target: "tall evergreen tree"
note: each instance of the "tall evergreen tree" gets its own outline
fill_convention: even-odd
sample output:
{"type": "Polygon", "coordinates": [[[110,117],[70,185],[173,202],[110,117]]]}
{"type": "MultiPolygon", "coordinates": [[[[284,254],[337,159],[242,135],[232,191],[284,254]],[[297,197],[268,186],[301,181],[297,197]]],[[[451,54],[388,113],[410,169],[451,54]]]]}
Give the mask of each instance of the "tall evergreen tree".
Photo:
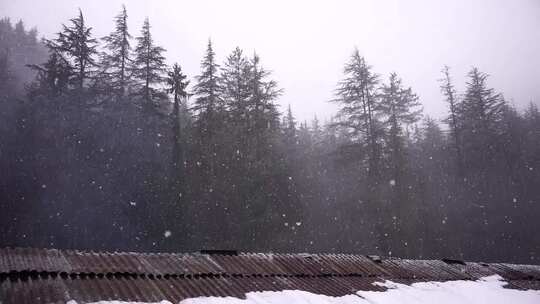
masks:
{"type": "Polygon", "coordinates": [[[260,65],[260,58],[255,52],[250,61],[250,76],[249,87],[251,92],[249,104],[251,114],[250,116],[252,124],[251,126],[253,131],[260,136],[265,130],[276,130],[279,125],[279,115],[274,101],[282,94],[283,90],[279,88],[277,82],[269,78],[272,73],[260,65]]]}
{"type": "Polygon", "coordinates": [[[161,83],[164,79],[164,73],[166,72],[165,59],[163,55],[165,49],[159,46],[156,46],[151,35],[149,19],[146,18],[143,25],[140,36],[136,38],[137,42],[137,45],[134,51],[135,55],[133,62],[133,73],[136,79],[140,80],[142,84],[139,93],[144,100],[146,105],[152,104],[154,96],[161,97],[159,90],[152,85],[161,83]]]}
{"type": "Polygon", "coordinates": [[[218,73],[219,65],[216,63],[215,54],[213,50],[211,40],[209,39],[205,56],[201,62],[201,74],[196,77],[196,82],[191,93],[196,97],[192,108],[195,118],[194,122],[198,138],[200,162],[202,163],[203,174],[208,180],[203,182],[207,188],[212,188],[216,180],[216,173],[218,169],[218,156],[220,156],[221,145],[223,137],[219,137],[218,133],[224,131],[224,124],[226,116],[225,107],[221,95],[221,87],[218,73]]]}
{"type": "Polygon", "coordinates": [[[238,162],[236,165],[241,166],[248,151],[247,150],[249,127],[249,101],[251,94],[249,87],[250,73],[250,68],[249,61],[243,54],[242,50],[237,46],[226,59],[221,70],[219,81],[223,101],[227,109],[228,113],[226,118],[231,139],[231,148],[238,162]]]}
{"type": "Polygon", "coordinates": [[[456,157],[459,173],[462,163],[462,149],[460,141],[460,127],[458,124],[459,115],[458,111],[460,107],[459,101],[456,95],[456,91],[450,75],[450,68],[445,65],[442,71],[443,75],[443,78],[439,80],[441,84],[440,87],[441,91],[445,97],[447,103],[449,108],[449,114],[445,121],[448,124],[453,143],[453,147],[456,153],[456,157]]]}
{"type": "Polygon", "coordinates": [[[224,102],[227,106],[233,123],[237,124],[242,128],[246,127],[248,104],[250,95],[249,84],[250,67],[248,59],[243,54],[242,50],[237,46],[227,58],[221,70],[220,81],[220,85],[222,89],[222,95],[224,102]]]}
{"type": "Polygon", "coordinates": [[[337,98],[333,101],[341,105],[337,115],[341,118],[338,124],[352,131],[354,136],[360,136],[362,145],[366,146],[369,152],[368,165],[368,170],[371,177],[370,180],[376,185],[379,174],[380,150],[378,141],[380,136],[376,114],[378,106],[377,93],[378,75],[371,71],[372,67],[367,64],[364,57],[360,56],[358,49],[355,49],[349,61],[345,64],[344,71],[344,79],[339,82],[335,94],[337,98]]]}
{"type": "Polygon", "coordinates": [[[14,79],[13,73],[10,66],[10,63],[8,54],[9,54],[8,50],[0,50],[0,89],[1,91],[5,91],[11,86],[14,79]]]}
{"type": "Polygon", "coordinates": [[[52,51],[47,62],[41,65],[29,65],[29,67],[37,72],[35,83],[35,85],[30,87],[30,95],[41,94],[51,97],[55,97],[59,96],[67,91],[70,79],[74,72],[70,64],[60,55],[56,52],[52,51]]]}
{"type": "Polygon", "coordinates": [[[384,118],[384,124],[387,130],[387,149],[388,161],[390,169],[390,179],[389,183],[392,188],[390,211],[394,220],[393,224],[393,228],[402,238],[413,237],[415,226],[406,224],[414,224],[405,220],[411,210],[415,210],[406,205],[410,201],[409,188],[406,184],[408,172],[408,167],[404,136],[403,132],[405,127],[418,121],[420,117],[421,109],[417,95],[413,93],[411,88],[404,88],[396,73],[392,73],[389,78],[389,83],[382,86],[381,93],[380,112],[384,118]]]}
{"type": "Polygon", "coordinates": [[[494,151],[493,145],[498,125],[502,114],[504,103],[502,96],[487,86],[488,75],[479,71],[477,68],[473,68],[468,74],[469,79],[466,85],[466,91],[460,109],[460,118],[463,132],[462,133],[464,145],[464,157],[467,162],[466,166],[486,166],[485,160],[487,156],[491,156],[494,151]]]}
{"type": "Polygon", "coordinates": [[[46,42],[51,52],[53,52],[66,58],[72,60],[73,67],[76,72],[75,74],[76,82],[79,91],[82,91],[86,80],[90,77],[90,68],[95,67],[96,63],[94,57],[97,53],[96,49],[97,45],[97,41],[91,35],[91,27],[86,26],[84,18],[81,10],[79,10],[79,14],[77,17],[70,19],[71,26],[63,25],[63,30],[57,34],[58,37],[53,40],[47,40],[46,42]]]}
{"type": "Polygon", "coordinates": [[[113,89],[117,91],[120,97],[124,96],[128,82],[128,68],[131,62],[131,58],[130,53],[131,49],[130,40],[132,38],[128,31],[127,16],[126,8],[123,4],[122,11],[114,18],[115,24],[115,30],[102,39],[105,43],[105,47],[107,51],[102,54],[102,66],[106,67],[109,80],[113,89]]]}
{"type": "Polygon", "coordinates": [[[172,68],[168,73],[167,81],[168,87],[168,93],[172,94],[174,100],[172,117],[173,119],[173,144],[172,157],[173,163],[172,167],[174,172],[173,175],[173,182],[175,182],[178,188],[182,181],[185,156],[185,137],[182,131],[183,126],[182,119],[181,111],[186,108],[185,102],[188,98],[187,87],[189,83],[186,75],[184,75],[179,64],[175,63],[172,68]]]}
{"type": "Polygon", "coordinates": [[[293,115],[290,105],[289,105],[287,109],[287,112],[283,119],[284,121],[283,126],[284,130],[284,134],[286,142],[289,145],[295,145],[297,141],[296,126],[296,121],[293,115]]]}
{"type": "Polygon", "coordinates": [[[322,140],[323,132],[323,131],[318,118],[317,117],[315,115],[311,123],[311,128],[313,136],[313,138],[316,144],[322,140]]]}
{"type": "MultiPolygon", "coordinates": [[[[432,117],[426,116],[423,122],[423,126],[422,130],[423,136],[421,144],[424,151],[427,152],[425,155],[430,155],[430,151],[431,152],[440,152],[444,145],[444,138],[443,133],[439,125],[432,117]]],[[[432,153],[437,154],[439,153],[432,153]]]]}
{"type": "Polygon", "coordinates": [[[188,97],[187,88],[189,84],[189,80],[187,80],[187,76],[182,72],[181,66],[176,62],[172,67],[172,68],[168,73],[167,81],[168,87],[168,93],[173,94],[173,99],[175,108],[179,108],[181,99],[185,99],[188,97]]]}
{"type": "Polygon", "coordinates": [[[221,88],[218,73],[219,66],[216,62],[215,58],[215,54],[213,50],[211,40],[208,40],[206,53],[201,63],[201,74],[196,77],[197,82],[193,89],[193,93],[196,97],[194,102],[193,109],[198,117],[198,120],[201,128],[208,134],[212,134],[215,130],[212,130],[212,125],[215,113],[223,109],[223,103],[220,97],[221,88]]]}
{"type": "Polygon", "coordinates": [[[412,88],[404,88],[401,80],[396,73],[392,73],[389,78],[389,83],[382,86],[381,91],[380,113],[385,117],[384,123],[388,129],[388,144],[390,159],[394,169],[395,184],[403,180],[396,180],[402,175],[404,156],[403,128],[416,122],[420,119],[422,109],[418,100],[418,96],[412,92],[412,88]]]}

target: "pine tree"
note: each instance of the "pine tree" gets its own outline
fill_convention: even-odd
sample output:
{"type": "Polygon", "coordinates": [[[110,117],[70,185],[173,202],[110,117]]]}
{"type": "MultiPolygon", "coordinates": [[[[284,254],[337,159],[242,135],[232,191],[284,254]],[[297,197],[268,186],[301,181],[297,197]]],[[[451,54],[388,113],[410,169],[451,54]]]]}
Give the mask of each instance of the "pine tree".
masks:
{"type": "Polygon", "coordinates": [[[196,77],[196,83],[193,89],[192,94],[196,97],[192,107],[195,117],[195,125],[199,142],[199,153],[203,169],[207,170],[204,175],[210,179],[204,183],[207,187],[212,188],[215,183],[215,176],[219,166],[217,158],[221,145],[223,137],[219,137],[218,133],[224,131],[224,126],[226,114],[224,104],[220,95],[221,91],[220,81],[218,75],[219,66],[216,62],[214,53],[210,39],[207,45],[206,53],[201,63],[201,74],[196,77]]]}
{"type": "Polygon", "coordinates": [[[444,142],[444,138],[443,133],[440,127],[436,121],[432,117],[426,116],[423,122],[422,133],[423,133],[422,144],[425,155],[436,154],[435,152],[440,152],[439,150],[443,148],[444,142]]]}
{"type": "Polygon", "coordinates": [[[250,62],[250,77],[249,86],[251,93],[249,103],[251,126],[252,129],[255,133],[256,140],[260,140],[263,133],[267,131],[276,131],[279,125],[279,115],[274,101],[282,94],[283,90],[278,88],[277,82],[269,78],[271,74],[270,72],[260,65],[260,58],[255,52],[250,62]]]}
{"type": "Polygon", "coordinates": [[[459,110],[462,129],[462,134],[464,150],[463,152],[467,162],[466,166],[486,166],[485,160],[493,153],[493,145],[504,106],[504,102],[501,95],[495,92],[494,89],[487,87],[487,83],[488,75],[479,71],[477,68],[473,68],[468,74],[469,80],[466,84],[466,92],[459,110]]]}
{"type": "Polygon", "coordinates": [[[413,93],[411,88],[404,88],[401,79],[399,79],[396,73],[392,73],[389,78],[389,83],[382,86],[381,91],[381,101],[379,106],[380,112],[384,117],[384,123],[388,130],[388,145],[390,152],[391,158],[397,179],[398,173],[403,168],[397,168],[402,165],[404,144],[403,139],[403,127],[414,123],[418,121],[421,115],[422,110],[417,95],[413,93]]]}
{"type": "Polygon", "coordinates": [[[215,54],[212,48],[211,39],[208,42],[206,53],[201,63],[201,74],[196,77],[197,82],[193,89],[193,93],[196,97],[194,104],[193,109],[198,117],[199,125],[206,133],[211,134],[216,130],[212,128],[216,112],[223,110],[223,103],[220,97],[221,87],[219,81],[218,72],[219,66],[215,60],[215,54]]]}
{"type": "Polygon", "coordinates": [[[291,109],[290,104],[288,107],[286,116],[284,117],[284,121],[283,125],[285,138],[287,144],[290,145],[295,145],[297,142],[296,126],[296,122],[291,109]]]}
{"type": "Polygon", "coordinates": [[[381,101],[379,105],[380,112],[385,118],[384,124],[389,128],[390,137],[396,138],[403,135],[403,127],[414,123],[418,121],[421,115],[422,109],[417,95],[413,93],[411,88],[404,88],[401,80],[396,73],[391,73],[388,84],[384,84],[381,88],[381,101]]]}
{"type": "Polygon", "coordinates": [[[222,96],[229,111],[232,121],[245,132],[246,125],[248,105],[250,95],[249,84],[249,78],[250,68],[248,59],[245,58],[241,49],[238,46],[227,58],[221,70],[220,81],[220,85],[222,89],[222,96]]]}
{"type": "Polygon", "coordinates": [[[71,26],[63,25],[63,30],[57,34],[57,38],[53,40],[47,40],[46,43],[51,52],[68,59],[72,60],[73,67],[76,72],[75,74],[77,86],[80,92],[84,87],[85,82],[90,76],[89,68],[97,66],[95,60],[97,41],[91,37],[91,27],[87,27],[81,10],[79,10],[79,14],[77,17],[70,19],[71,26]]]}
{"type": "Polygon", "coordinates": [[[450,74],[450,68],[447,66],[445,66],[442,71],[444,77],[438,81],[442,82],[440,87],[441,91],[445,97],[449,107],[449,116],[444,120],[448,125],[450,129],[450,133],[453,141],[453,147],[456,153],[456,157],[458,166],[458,172],[462,171],[461,170],[462,160],[462,149],[460,141],[460,127],[458,124],[459,115],[458,111],[460,107],[460,105],[456,95],[456,91],[452,82],[450,74]]]}
{"type": "MultiPolygon", "coordinates": [[[[534,160],[538,163],[540,163],[540,158],[537,156],[540,155],[540,111],[537,105],[532,102],[530,102],[523,116],[524,120],[526,144],[525,145],[524,154],[527,159],[534,160]]],[[[528,165],[531,167],[533,165],[528,165]]]]}
{"type": "Polygon", "coordinates": [[[164,48],[155,45],[150,32],[150,24],[148,18],[146,18],[143,25],[140,36],[136,38],[138,43],[134,51],[135,55],[133,63],[133,73],[136,79],[141,80],[142,86],[139,93],[144,100],[146,105],[152,105],[154,96],[161,97],[160,91],[152,86],[161,83],[164,79],[163,74],[166,72],[165,59],[162,53],[166,51],[164,48]]]}
{"type": "Polygon", "coordinates": [[[129,81],[128,76],[128,68],[131,61],[130,54],[131,50],[130,39],[132,38],[128,31],[126,7],[123,4],[122,12],[115,17],[115,30],[102,39],[105,43],[105,48],[109,52],[104,52],[102,55],[102,66],[106,67],[109,81],[115,91],[117,91],[119,96],[123,97],[125,93],[127,85],[129,81]]]}
{"type": "Polygon", "coordinates": [[[175,63],[172,68],[168,73],[167,81],[168,87],[168,93],[173,94],[173,98],[175,107],[179,107],[180,103],[180,99],[184,99],[188,97],[188,94],[186,90],[189,83],[187,76],[183,74],[181,67],[178,63],[175,63]]]}
{"type": "Polygon", "coordinates": [[[303,151],[310,152],[312,145],[312,134],[310,129],[309,129],[307,121],[303,121],[305,122],[300,123],[300,126],[298,130],[298,144],[303,147],[303,151]]]}
{"type": "Polygon", "coordinates": [[[44,94],[50,97],[55,97],[59,96],[67,91],[70,79],[74,73],[70,64],[60,55],[56,52],[53,51],[50,55],[48,61],[41,65],[29,65],[29,67],[37,72],[36,78],[36,82],[32,87],[31,85],[30,95],[33,96],[37,94],[44,94]]]}
{"type": "Polygon", "coordinates": [[[387,130],[387,149],[388,161],[390,169],[390,186],[392,187],[391,206],[390,210],[395,217],[393,229],[404,237],[406,232],[414,232],[407,228],[415,229],[407,225],[405,218],[412,208],[405,206],[409,200],[408,189],[405,184],[407,175],[407,159],[404,140],[403,128],[418,121],[420,117],[421,110],[417,95],[413,93],[411,88],[404,88],[396,73],[392,73],[389,78],[389,83],[382,86],[381,91],[380,113],[384,118],[383,122],[387,130]]]}
{"type": "Polygon", "coordinates": [[[378,78],[379,76],[371,71],[372,68],[366,62],[364,57],[360,56],[358,49],[355,49],[349,61],[345,64],[344,71],[344,79],[339,82],[335,93],[336,97],[333,101],[339,104],[340,108],[338,112],[338,117],[340,117],[339,125],[352,131],[353,136],[361,136],[362,144],[366,145],[369,152],[368,169],[372,182],[376,185],[379,174],[380,150],[378,142],[380,135],[376,113],[378,106],[378,101],[376,97],[376,87],[379,82],[378,78]]]}
{"type": "Polygon", "coordinates": [[[322,139],[323,136],[323,132],[317,116],[314,116],[314,117],[311,123],[311,129],[315,143],[319,143],[322,139]]]}
{"type": "Polygon", "coordinates": [[[172,68],[168,73],[167,81],[168,87],[168,93],[173,94],[173,98],[174,102],[173,107],[173,148],[172,153],[173,167],[173,181],[177,185],[176,189],[180,185],[183,174],[183,166],[185,159],[185,151],[184,147],[185,142],[182,130],[183,127],[181,119],[181,110],[186,107],[185,102],[188,97],[187,88],[189,82],[186,75],[183,74],[179,64],[175,63],[172,68]]]}
{"type": "Polygon", "coordinates": [[[477,68],[473,68],[468,74],[469,80],[467,84],[466,92],[462,104],[461,114],[468,129],[478,133],[492,131],[496,128],[497,121],[500,119],[504,104],[501,94],[495,93],[494,89],[487,87],[487,81],[488,75],[479,71],[477,68]]]}
{"type": "Polygon", "coordinates": [[[4,92],[9,88],[13,81],[13,74],[11,70],[8,53],[8,50],[3,50],[0,54],[0,89],[3,93],[4,92]]]}

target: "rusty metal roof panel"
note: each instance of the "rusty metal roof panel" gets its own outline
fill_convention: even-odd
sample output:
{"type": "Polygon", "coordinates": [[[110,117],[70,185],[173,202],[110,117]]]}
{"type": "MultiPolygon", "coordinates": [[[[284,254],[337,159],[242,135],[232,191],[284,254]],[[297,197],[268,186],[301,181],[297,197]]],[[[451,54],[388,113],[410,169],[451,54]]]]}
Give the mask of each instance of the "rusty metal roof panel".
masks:
{"type": "Polygon", "coordinates": [[[527,279],[528,276],[522,272],[515,268],[512,268],[509,264],[497,263],[490,263],[489,266],[490,270],[493,270],[494,273],[499,275],[509,280],[516,280],[527,279]]]}
{"type": "MultiPolygon", "coordinates": [[[[381,291],[386,288],[372,284],[382,279],[373,277],[345,276],[330,276],[316,277],[310,276],[276,277],[242,277],[202,276],[153,279],[138,277],[94,276],[83,279],[79,277],[72,278],[69,276],[65,278],[46,278],[34,280],[6,280],[0,283],[0,296],[7,303],[64,303],[71,299],[81,302],[96,302],[102,300],[112,300],[154,302],[166,300],[176,303],[186,298],[205,296],[213,296],[217,297],[232,296],[242,298],[247,292],[289,290],[301,290],[331,296],[342,296],[355,293],[360,290],[370,290],[381,291]]],[[[540,288],[538,281],[512,281],[513,287],[525,289],[530,288],[540,288]]],[[[395,283],[409,284],[424,280],[418,279],[394,279],[395,283]]]]}
{"type": "Polygon", "coordinates": [[[493,269],[489,268],[489,264],[483,263],[470,262],[466,262],[465,265],[456,264],[452,266],[462,272],[474,279],[479,279],[479,278],[488,276],[496,274],[493,269]]]}
{"type": "Polygon", "coordinates": [[[442,261],[438,260],[402,260],[404,267],[407,267],[422,275],[420,277],[433,280],[462,280],[471,279],[472,277],[468,275],[464,272],[442,261]]]}
{"type": "Polygon", "coordinates": [[[523,290],[540,290],[540,280],[513,280],[509,282],[508,287],[523,290]]]}
{"type": "Polygon", "coordinates": [[[0,250],[0,272],[19,271],[46,271],[51,270],[58,271],[62,270],[69,271],[69,263],[64,259],[63,255],[59,250],[53,249],[46,250],[27,248],[4,248],[0,250]]]}
{"type": "Polygon", "coordinates": [[[316,275],[320,273],[310,264],[310,260],[304,256],[295,255],[287,254],[278,254],[274,256],[273,261],[283,269],[287,274],[294,275],[316,275]]]}
{"type": "Polygon", "coordinates": [[[245,274],[245,275],[253,273],[258,273],[246,262],[249,261],[249,257],[244,255],[235,256],[221,255],[213,255],[212,258],[215,262],[221,266],[226,273],[233,274],[245,274]]]}
{"type": "Polygon", "coordinates": [[[205,254],[185,254],[183,255],[177,255],[177,258],[179,258],[183,266],[184,272],[186,274],[218,274],[223,272],[223,269],[211,261],[211,257],[205,254]]]}
{"type": "Polygon", "coordinates": [[[504,263],[505,268],[510,269],[517,276],[519,275],[521,279],[540,279],[540,265],[526,265],[510,264],[504,263]]]}
{"type": "Polygon", "coordinates": [[[403,267],[402,263],[397,259],[385,259],[381,261],[380,265],[386,270],[388,274],[386,277],[389,278],[414,278],[419,276],[420,275],[407,267],[403,267]]]}
{"type": "Polygon", "coordinates": [[[540,266],[529,265],[469,263],[434,260],[373,259],[358,255],[344,254],[259,254],[243,253],[238,255],[145,253],[122,253],[88,252],[65,250],[7,248],[0,250],[0,299],[6,303],[64,303],[71,299],[83,302],[95,302],[101,300],[116,300],[157,302],[165,299],[176,303],[186,298],[204,296],[225,296],[244,297],[246,292],[288,290],[293,289],[334,296],[343,296],[361,290],[385,290],[382,286],[373,285],[379,281],[388,279],[398,283],[410,284],[414,282],[474,279],[497,273],[509,281],[509,288],[540,289],[540,266]]]}

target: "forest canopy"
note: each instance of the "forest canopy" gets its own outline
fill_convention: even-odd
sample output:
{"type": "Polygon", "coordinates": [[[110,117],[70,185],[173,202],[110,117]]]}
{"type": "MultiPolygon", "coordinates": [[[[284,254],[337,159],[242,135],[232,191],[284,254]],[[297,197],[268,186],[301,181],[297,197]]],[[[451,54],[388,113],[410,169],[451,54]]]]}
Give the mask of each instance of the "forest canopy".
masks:
{"type": "Polygon", "coordinates": [[[340,109],[329,121],[298,121],[290,107],[281,110],[277,102],[284,91],[256,52],[247,54],[238,46],[220,63],[209,39],[197,75],[186,75],[182,69],[182,58],[169,67],[166,63],[166,50],[154,38],[148,17],[139,29],[128,28],[128,12],[124,6],[113,19],[110,35],[96,38],[81,9],[60,27],[56,35],[39,40],[36,29],[26,29],[22,20],[14,24],[7,18],[0,20],[0,201],[0,245],[19,246],[142,251],[192,251],[204,249],[235,249],[244,251],[349,252],[407,257],[451,257],[485,261],[532,262],[539,258],[540,172],[540,112],[533,102],[524,110],[517,110],[497,89],[490,86],[489,74],[474,67],[468,72],[464,91],[457,92],[450,67],[441,67],[440,90],[448,109],[445,117],[436,118],[423,114],[422,100],[402,79],[398,72],[381,76],[357,48],[343,62],[343,74],[330,101],[340,109]]]}

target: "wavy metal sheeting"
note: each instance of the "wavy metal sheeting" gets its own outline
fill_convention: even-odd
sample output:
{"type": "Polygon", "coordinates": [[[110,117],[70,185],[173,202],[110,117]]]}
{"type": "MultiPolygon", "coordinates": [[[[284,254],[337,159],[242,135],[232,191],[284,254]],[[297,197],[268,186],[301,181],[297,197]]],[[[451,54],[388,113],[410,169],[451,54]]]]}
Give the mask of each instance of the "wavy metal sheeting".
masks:
{"type": "Polygon", "coordinates": [[[385,290],[372,283],[386,279],[405,284],[424,281],[470,280],[494,274],[502,275],[509,282],[509,288],[540,290],[540,266],[493,263],[489,264],[483,263],[446,262],[440,260],[376,259],[360,255],[342,254],[266,254],[244,253],[236,255],[153,253],[126,253],[88,252],[69,250],[17,248],[0,248],[0,304],[19,303],[65,303],[70,300],[75,300],[79,303],[94,302],[101,300],[113,300],[151,302],[166,300],[176,303],[186,298],[205,296],[230,296],[243,298],[247,292],[260,291],[301,290],[332,296],[341,296],[354,293],[359,290],[385,290]]]}

